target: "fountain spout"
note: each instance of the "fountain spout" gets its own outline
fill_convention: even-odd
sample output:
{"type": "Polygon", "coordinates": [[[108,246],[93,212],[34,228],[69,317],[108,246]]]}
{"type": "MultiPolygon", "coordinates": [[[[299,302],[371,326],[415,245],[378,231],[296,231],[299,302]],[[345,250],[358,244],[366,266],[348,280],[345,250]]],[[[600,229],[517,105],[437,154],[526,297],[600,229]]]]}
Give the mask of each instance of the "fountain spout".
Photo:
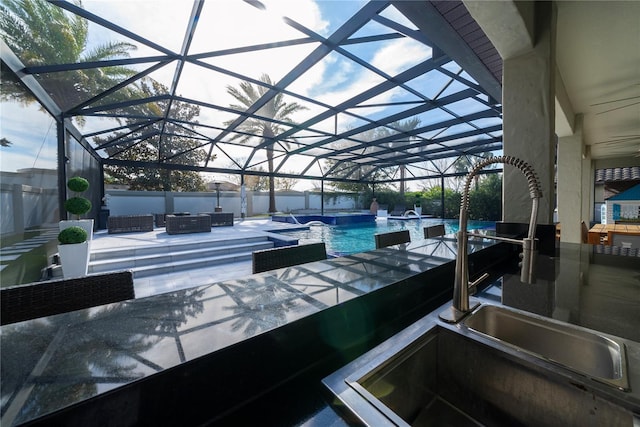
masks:
{"type": "Polygon", "coordinates": [[[421,219],[421,215],[418,214],[415,210],[411,209],[406,211],[405,211],[403,215],[404,217],[408,217],[410,214],[414,214],[420,221],[421,219]]]}
{"type": "Polygon", "coordinates": [[[518,244],[523,247],[521,267],[521,281],[525,283],[533,283],[535,279],[533,273],[535,262],[537,241],[535,235],[538,206],[538,201],[542,196],[538,179],[535,172],[531,166],[525,162],[512,156],[500,156],[488,158],[478,163],[469,173],[466,178],[460,209],[459,228],[456,236],[458,249],[456,260],[453,301],[452,307],[439,315],[442,320],[452,323],[456,323],[477,307],[478,303],[471,305],[469,299],[469,289],[488,276],[484,275],[473,283],[469,283],[468,258],[468,251],[467,244],[468,236],[476,236],[518,244]],[[469,204],[469,190],[472,179],[486,166],[498,163],[507,164],[517,167],[527,178],[529,193],[532,200],[531,213],[527,237],[521,240],[498,237],[493,237],[468,233],[467,228],[469,204]]]}

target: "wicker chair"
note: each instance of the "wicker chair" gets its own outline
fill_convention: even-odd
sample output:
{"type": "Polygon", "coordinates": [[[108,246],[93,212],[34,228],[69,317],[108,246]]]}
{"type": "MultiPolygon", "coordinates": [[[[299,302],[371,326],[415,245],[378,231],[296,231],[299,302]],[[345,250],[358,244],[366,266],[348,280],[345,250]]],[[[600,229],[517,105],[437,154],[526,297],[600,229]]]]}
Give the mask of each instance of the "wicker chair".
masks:
{"type": "Polygon", "coordinates": [[[133,282],[133,275],[131,271],[116,272],[84,276],[76,278],[38,282],[4,288],[0,289],[0,324],[3,325],[87,308],[114,302],[135,298],[133,282]]]}
{"type": "Polygon", "coordinates": [[[177,215],[166,215],[166,222],[165,226],[167,234],[173,235],[176,234],[181,234],[203,232],[211,232],[211,218],[208,214],[188,215],[177,215]]]}
{"type": "Polygon", "coordinates": [[[132,215],[110,216],[108,218],[108,234],[135,232],[146,232],[153,231],[154,216],[149,214],[150,215],[132,215]]]}
{"type": "Polygon", "coordinates": [[[407,243],[411,241],[410,236],[409,230],[402,230],[400,231],[392,232],[375,234],[374,237],[375,239],[376,249],[398,244],[407,243]]]}
{"type": "Polygon", "coordinates": [[[424,238],[429,238],[442,236],[446,234],[445,228],[444,224],[441,224],[432,226],[426,227],[424,227],[424,238]]]}
{"type": "Polygon", "coordinates": [[[288,267],[305,263],[327,259],[326,248],[324,242],[310,244],[290,246],[254,251],[252,255],[253,269],[254,274],[279,268],[288,267]]]}

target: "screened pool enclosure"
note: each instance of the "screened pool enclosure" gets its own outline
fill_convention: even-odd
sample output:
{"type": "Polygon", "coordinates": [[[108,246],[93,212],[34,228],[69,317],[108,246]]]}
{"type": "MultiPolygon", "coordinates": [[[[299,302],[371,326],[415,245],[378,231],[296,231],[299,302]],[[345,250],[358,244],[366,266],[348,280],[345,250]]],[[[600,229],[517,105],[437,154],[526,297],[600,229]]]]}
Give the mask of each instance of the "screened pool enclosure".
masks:
{"type": "Polygon", "coordinates": [[[89,178],[93,208],[89,216],[98,219],[106,181],[144,185],[148,176],[155,174],[166,190],[179,190],[189,185],[172,176],[178,172],[191,171],[247,177],[292,178],[320,187],[333,182],[387,185],[464,175],[455,161],[461,157],[472,165],[477,157],[502,151],[501,59],[461,2],[327,1],[137,1],[133,2],[2,0],[0,12],[3,93],[2,124],[2,235],[21,241],[33,237],[22,233],[45,228],[65,215],[62,205],[67,196],[66,179],[77,174],[89,178]]]}
{"type": "MultiPolygon", "coordinates": [[[[118,167],[153,168],[281,176],[330,181],[393,182],[428,178],[455,172],[437,160],[501,150],[501,108],[492,94],[454,60],[461,52],[447,52],[432,42],[429,33],[411,22],[424,17],[405,17],[402,2],[294,2],[270,1],[120,2],[116,7],[103,2],[26,2],[34,5],[32,10],[21,10],[18,2],[3,2],[3,62],[31,89],[43,105],[100,164],[118,167]],[[38,31],[19,32],[48,22],[51,26],[38,31]],[[67,40],[57,36],[68,29],[72,33],[67,40]]],[[[423,6],[444,21],[467,10],[455,2],[423,6]]],[[[492,47],[475,23],[475,37],[484,52],[492,47]]],[[[434,21],[421,24],[435,32],[439,24],[434,21]]],[[[463,38],[451,27],[451,37],[463,38]]]]}

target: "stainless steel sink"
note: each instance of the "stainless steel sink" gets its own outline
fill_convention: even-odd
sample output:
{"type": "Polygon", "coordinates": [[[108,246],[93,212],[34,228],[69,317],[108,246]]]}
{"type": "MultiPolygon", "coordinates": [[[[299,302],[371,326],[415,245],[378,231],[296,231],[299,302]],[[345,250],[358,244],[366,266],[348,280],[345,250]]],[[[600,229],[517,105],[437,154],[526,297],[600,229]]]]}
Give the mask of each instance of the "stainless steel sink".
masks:
{"type": "Polygon", "coordinates": [[[501,345],[493,346],[474,338],[474,334],[434,324],[429,330],[408,340],[401,334],[370,356],[364,356],[324,380],[325,384],[335,395],[346,417],[356,423],[372,426],[526,426],[589,425],[632,426],[633,411],[616,404],[591,388],[557,373],[549,374],[542,363],[535,363],[536,358],[520,358],[517,354],[500,350],[501,345]]]}
{"type": "Polygon", "coordinates": [[[502,307],[489,305],[483,305],[463,322],[469,329],[540,358],[609,385],[625,390],[629,389],[625,347],[623,343],[590,330],[533,316],[502,307]]]}

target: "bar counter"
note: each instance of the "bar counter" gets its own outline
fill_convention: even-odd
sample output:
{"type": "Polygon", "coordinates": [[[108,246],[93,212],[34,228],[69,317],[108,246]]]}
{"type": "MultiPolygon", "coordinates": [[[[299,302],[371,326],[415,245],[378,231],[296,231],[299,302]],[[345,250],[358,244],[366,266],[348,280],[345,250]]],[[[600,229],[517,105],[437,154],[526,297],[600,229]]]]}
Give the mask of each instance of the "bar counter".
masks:
{"type": "MultiPolygon", "coordinates": [[[[347,425],[330,406],[321,386],[321,379],[425,316],[451,299],[456,243],[451,235],[307,264],[137,300],[133,300],[2,327],[2,425],[10,425],[250,425],[301,425],[307,422],[338,426],[347,425]]],[[[538,279],[535,285],[517,284],[517,251],[512,245],[474,238],[469,245],[471,277],[486,271],[491,275],[483,296],[498,299],[505,304],[640,342],[640,258],[597,254],[593,246],[561,243],[555,257],[538,257],[538,279]]]]}

